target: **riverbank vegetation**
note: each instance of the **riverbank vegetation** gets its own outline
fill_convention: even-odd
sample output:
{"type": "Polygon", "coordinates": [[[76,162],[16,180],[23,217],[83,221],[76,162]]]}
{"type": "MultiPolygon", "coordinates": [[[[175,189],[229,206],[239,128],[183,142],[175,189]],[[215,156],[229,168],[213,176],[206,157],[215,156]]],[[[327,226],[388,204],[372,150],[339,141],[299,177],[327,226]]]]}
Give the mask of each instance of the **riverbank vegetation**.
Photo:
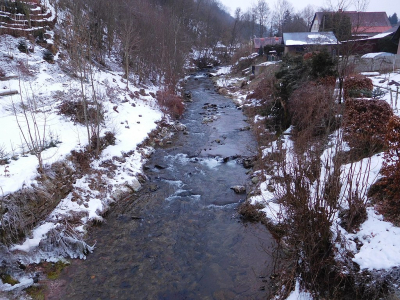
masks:
{"type": "MultiPolygon", "coordinates": [[[[383,74],[378,78],[371,78],[358,74],[349,74],[344,81],[344,90],[339,93],[336,84],[337,61],[325,52],[317,52],[302,56],[284,57],[282,62],[277,64],[271,63],[264,72],[248,80],[245,86],[233,77],[228,85],[232,93],[251,120],[260,145],[257,173],[262,179],[255,196],[251,195],[238,211],[248,220],[264,222],[274,232],[281,248],[281,268],[277,269],[278,299],[286,299],[295,288],[296,283],[315,298],[342,299],[378,299],[392,293],[395,289],[397,274],[395,261],[388,267],[377,264],[360,263],[363,260],[378,261],[370,255],[389,257],[385,254],[393,250],[380,237],[381,252],[368,252],[369,237],[381,234],[378,226],[391,226],[390,223],[381,223],[366,237],[365,230],[376,217],[383,222],[398,220],[397,205],[398,197],[395,185],[398,164],[397,151],[397,107],[390,106],[389,95],[374,88],[377,82],[388,82],[384,78],[394,78],[396,74],[383,74]],[[344,99],[338,100],[339,95],[343,95],[344,99]]],[[[253,57],[253,62],[263,58],[253,57]]],[[[220,86],[224,81],[216,81],[220,86]]],[[[390,234],[396,234],[396,228],[390,234]]]]}

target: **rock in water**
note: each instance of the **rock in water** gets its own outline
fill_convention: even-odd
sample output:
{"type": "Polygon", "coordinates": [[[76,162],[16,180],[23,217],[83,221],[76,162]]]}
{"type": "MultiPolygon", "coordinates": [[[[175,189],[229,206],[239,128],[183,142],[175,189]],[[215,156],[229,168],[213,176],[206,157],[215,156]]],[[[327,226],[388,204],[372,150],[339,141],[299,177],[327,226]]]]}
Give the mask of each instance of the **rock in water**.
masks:
{"type": "Polygon", "coordinates": [[[237,185],[230,188],[233,190],[234,190],[235,193],[240,194],[244,194],[246,191],[246,187],[244,186],[237,185]]]}

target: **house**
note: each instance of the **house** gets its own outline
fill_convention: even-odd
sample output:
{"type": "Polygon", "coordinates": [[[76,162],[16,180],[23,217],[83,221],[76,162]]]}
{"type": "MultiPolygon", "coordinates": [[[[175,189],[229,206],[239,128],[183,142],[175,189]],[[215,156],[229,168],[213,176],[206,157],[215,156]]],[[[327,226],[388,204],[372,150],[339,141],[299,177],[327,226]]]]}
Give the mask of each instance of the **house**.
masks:
{"type": "MultiPolygon", "coordinates": [[[[354,38],[365,38],[373,36],[384,32],[388,30],[392,27],[386,13],[384,12],[367,12],[345,11],[340,11],[336,13],[338,13],[349,18],[351,25],[351,33],[354,38]]],[[[326,29],[330,30],[333,28],[325,28],[329,25],[327,25],[329,17],[335,14],[334,12],[317,12],[314,16],[312,23],[311,22],[310,32],[316,32],[325,31],[326,29]]]]}
{"type": "Polygon", "coordinates": [[[254,38],[253,41],[253,51],[257,53],[260,48],[260,47],[264,47],[268,45],[278,45],[282,44],[282,37],[266,37],[262,38],[254,38]]]}
{"type": "Polygon", "coordinates": [[[397,49],[397,43],[394,41],[392,39],[399,26],[397,25],[390,29],[385,32],[369,37],[365,38],[353,39],[355,40],[342,41],[342,45],[349,45],[348,49],[351,49],[352,54],[356,54],[361,55],[368,53],[386,52],[396,53],[397,49]]]}
{"type": "Polygon", "coordinates": [[[293,33],[283,33],[283,40],[285,48],[284,54],[292,54],[301,53],[318,50],[325,49],[329,51],[327,52],[333,53],[335,46],[339,43],[333,32],[317,32],[313,33],[309,32],[297,32],[293,33]]]}
{"type": "Polygon", "coordinates": [[[394,34],[392,38],[392,42],[393,42],[398,45],[397,51],[397,55],[400,55],[400,26],[398,26],[398,27],[394,34]]]}

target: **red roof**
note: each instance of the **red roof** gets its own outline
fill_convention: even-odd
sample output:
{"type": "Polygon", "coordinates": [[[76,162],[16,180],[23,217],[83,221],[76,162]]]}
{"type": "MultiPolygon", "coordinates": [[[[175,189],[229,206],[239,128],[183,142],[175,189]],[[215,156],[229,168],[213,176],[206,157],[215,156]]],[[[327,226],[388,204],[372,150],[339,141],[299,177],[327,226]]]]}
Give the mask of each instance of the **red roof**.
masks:
{"type": "Polygon", "coordinates": [[[386,31],[392,28],[392,26],[379,26],[375,27],[359,27],[354,29],[354,32],[357,33],[364,33],[362,32],[369,33],[381,33],[386,31]]]}
{"type": "MultiPolygon", "coordinates": [[[[339,12],[349,17],[352,24],[352,31],[355,33],[363,33],[361,32],[370,33],[380,33],[384,32],[388,30],[392,27],[388,18],[386,12],[364,12],[348,11],[339,12]]],[[[333,12],[317,12],[314,18],[318,18],[321,22],[324,15],[333,14],[333,12]]]]}
{"type": "Polygon", "coordinates": [[[262,46],[263,47],[267,45],[274,45],[281,44],[282,42],[282,37],[266,37],[264,38],[254,38],[254,48],[258,49],[262,46]]]}

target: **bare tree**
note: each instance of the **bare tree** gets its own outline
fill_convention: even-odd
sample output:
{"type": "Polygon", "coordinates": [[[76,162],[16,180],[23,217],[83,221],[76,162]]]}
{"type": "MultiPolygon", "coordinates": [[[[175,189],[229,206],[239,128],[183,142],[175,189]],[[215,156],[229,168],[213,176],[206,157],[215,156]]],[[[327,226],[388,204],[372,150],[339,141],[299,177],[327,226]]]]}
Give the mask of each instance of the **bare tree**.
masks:
{"type": "Polygon", "coordinates": [[[291,3],[286,0],[277,0],[276,4],[275,2],[273,17],[274,21],[274,26],[276,30],[276,32],[278,36],[282,36],[283,30],[283,26],[285,15],[287,11],[294,11],[294,9],[291,3]]]}
{"type": "Polygon", "coordinates": [[[304,20],[305,21],[308,28],[310,29],[312,23],[316,10],[315,6],[311,5],[307,5],[302,11],[301,9],[300,15],[304,20]]]}
{"type": "Polygon", "coordinates": [[[234,47],[234,45],[238,43],[238,40],[240,29],[241,31],[242,15],[240,7],[236,8],[234,18],[235,16],[235,19],[232,28],[230,40],[230,50],[231,52],[234,47]]]}
{"type": "Polygon", "coordinates": [[[353,3],[352,3],[355,8],[355,9],[357,12],[366,11],[369,5],[369,0],[353,0],[353,3]]]}
{"type": "Polygon", "coordinates": [[[325,0],[325,7],[326,7],[328,11],[343,11],[347,10],[350,6],[353,0],[325,0]]]}
{"type": "Polygon", "coordinates": [[[269,17],[269,7],[265,0],[258,0],[258,2],[255,8],[255,13],[256,15],[259,28],[259,37],[263,37],[264,36],[266,27],[267,21],[269,17]]]}
{"type": "Polygon", "coordinates": [[[20,103],[12,102],[12,109],[18,125],[23,141],[31,154],[35,155],[38,161],[39,167],[39,172],[44,176],[44,166],[42,153],[46,148],[47,144],[46,139],[47,121],[47,117],[44,112],[40,113],[37,106],[36,95],[32,92],[30,95],[27,89],[22,90],[21,79],[19,79],[20,103]],[[23,95],[25,91],[25,96],[23,95]]]}
{"type": "Polygon", "coordinates": [[[139,45],[139,34],[136,23],[135,25],[133,14],[129,17],[130,14],[126,14],[128,15],[122,17],[120,21],[120,25],[119,38],[121,42],[121,49],[123,53],[124,61],[125,76],[127,81],[126,88],[129,89],[129,75],[130,63],[132,59],[134,53],[137,49],[139,45]]]}

